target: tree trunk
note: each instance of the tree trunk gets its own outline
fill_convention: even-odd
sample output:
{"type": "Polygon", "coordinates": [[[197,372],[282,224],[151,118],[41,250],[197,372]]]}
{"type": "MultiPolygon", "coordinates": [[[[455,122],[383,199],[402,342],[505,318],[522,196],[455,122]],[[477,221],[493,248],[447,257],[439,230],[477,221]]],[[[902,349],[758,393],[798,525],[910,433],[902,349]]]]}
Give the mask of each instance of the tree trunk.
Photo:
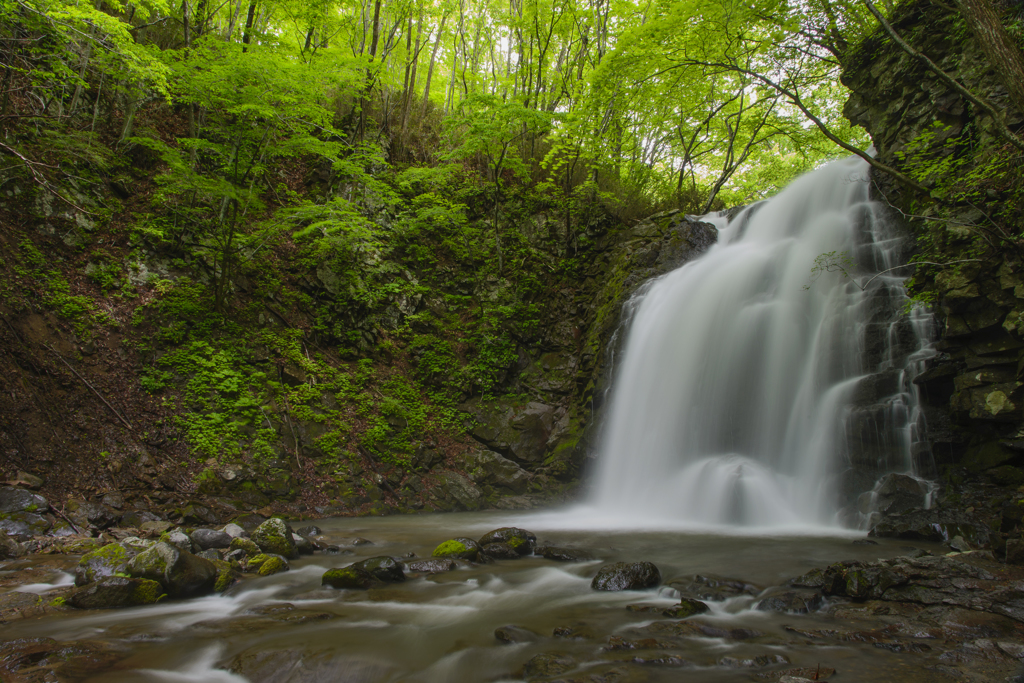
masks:
{"type": "Polygon", "coordinates": [[[436,62],[437,54],[443,38],[443,31],[447,17],[446,13],[442,18],[438,32],[431,55],[431,58],[426,79],[422,107],[422,114],[425,115],[428,107],[431,82],[436,62]]]}
{"type": "Polygon", "coordinates": [[[956,0],[956,4],[986,56],[1006,88],[1015,107],[1019,112],[1024,113],[1024,56],[1006,30],[995,8],[990,0],[956,0]]]}
{"type": "Polygon", "coordinates": [[[250,0],[248,8],[246,20],[242,38],[243,46],[242,51],[246,53],[251,42],[252,32],[255,19],[257,4],[257,0],[250,0]]]}

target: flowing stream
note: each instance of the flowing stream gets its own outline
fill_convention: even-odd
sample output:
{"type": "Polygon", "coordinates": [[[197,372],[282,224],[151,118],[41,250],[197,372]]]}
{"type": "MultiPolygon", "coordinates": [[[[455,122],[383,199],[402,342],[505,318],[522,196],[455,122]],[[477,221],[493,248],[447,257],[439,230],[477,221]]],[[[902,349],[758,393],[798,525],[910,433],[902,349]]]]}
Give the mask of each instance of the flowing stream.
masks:
{"type": "Polygon", "coordinates": [[[932,351],[927,343],[928,317],[921,313],[913,315],[911,359],[899,358],[897,331],[907,323],[886,321],[882,354],[873,364],[866,354],[866,337],[878,314],[878,299],[905,300],[899,274],[876,274],[896,266],[905,241],[888,233],[877,204],[870,202],[866,164],[856,158],[832,163],[800,178],[775,197],[744,210],[733,220],[712,216],[720,231],[719,241],[706,254],[652,283],[635,300],[623,357],[615,377],[591,503],[580,516],[622,526],[763,527],[777,530],[837,525],[838,479],[849,463],[846,440],[852,396],[863,379],[897,365],[894,387],[872,412],[872,437],[887,444],[888,462],[872,463],[875,474],[898,471],[914,474],[912,447],[923,438],[923,423],[912,378],[932,351]],[[812,271],[818,257],[826,268],[812,271]]]}
{"type": "MultiPolygon", "coordinates": [[[[316,555],[295,561],[288,573],[244,580],[224,594],[130,609],[69,613],[0,625],[0,643],[42,636],[69,643],[99,643],[113,653],[110,666],[78,680],[129,683],[141,681],[250,683],[515,681],[534,677],[522,667],[543,652],[570,659],[567,680],[666,681],[766,680],[754,674],[822,664],[841,670],[844,680],[933,681],[933,672],[907,669],[899,655],[861,641],[823,648],[786,629],[798,619],[801,628],[835,628],[835,619],[824,614],[783,614],[756,610],[763,590],[833,561],[887,558],[907,552],[901,541],[853,542],[861,534],[838,526],[837,483],[855,458],[849,449],[855,391],[869,377],[889,379],[891,387],[873,400],[864,438],[884,451],[867,470],[913,472],[924,429],[911,380],[930,351],[927,318],[916,314],[909,326],[878,315],[880,301],[900,303],[899,276],[871,276],[896,265],[900,241],[887,233],[868,197],[865,164],[843,160],[799,179],[781,194],[746,210],[730,222],[716,217],[721,239],[706,255],[657,280],[636,299],[624,355],[618,370],[594,491],[587,505],[540,513],[459,513],[318,521],[325,543],[351,548],[349,557],[316,555]],[[586,549],[594,560],[561,564],[536,556],[471,566],[366,591],[323,589],[319,580],[325,570],[373,556],[426,557],[441,541],[509,525],[530,529],[548,544],[586,549]],[[659,612],[628,610],[630,604],[669,608],[697,575],[734,577],[745,588],[737,594],[707,599],[712,611],[682,625],[705,630],[659,645],[628,651],[613,647],[617,637],[643,639],[676,627],[659,612]],[[591,590],[590,580],[603,562],[654,561],[665,580],[659,589],[610,593],[591,590]],[[814,259],[829,252],[850,254],[850,278],[834,269],[812,276],[814,259]],[[499,643],[494,630],[511,623],[533,634],[514,644],[499,643]],[[868,340],[872,326],[881,326],[881,347],[872,360],[868,340]],[[374,545],[348,543],[360,535],[374,545]]],[[[20,589],[46,597],[67,584],[76,558],[28,558],[0,567],[0,577],[22,567],[51,562],[53,576],[20,589]]]]}

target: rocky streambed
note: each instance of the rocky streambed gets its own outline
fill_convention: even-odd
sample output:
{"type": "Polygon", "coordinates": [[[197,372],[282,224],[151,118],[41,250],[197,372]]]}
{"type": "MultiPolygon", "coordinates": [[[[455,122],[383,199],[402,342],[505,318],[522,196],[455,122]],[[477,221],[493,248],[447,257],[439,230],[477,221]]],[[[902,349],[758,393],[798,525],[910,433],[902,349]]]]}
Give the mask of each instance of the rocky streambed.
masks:
{"type": "Polygon", "coordinates": [[[131,557],[120,569],[97,579],[98,558],[121,553],[28,554],[3,561],[0,572],[0,676],[9,681],[610,681],[794,681],[805,680],[1005,681],[1018,675],[1024,653],[1024,569],[996,561],[988,551],[955,552],[942,543],[853,536],[735,536],[676,531],[659,532],[559,530],[549,516],[456,513],[397,517],[329,519],[292,531],[310,544],[272,548],[286,523],[272,520],[253,528],[170,529],[153,538],[111,539],[131,557]],[[159,585],[156,602],[102,609],[80,597],[105,581],[118,599],[131,600],[148,581],[159,585]],[[195,569],[178,574],[168,569],[180,565],[195,569]],[[203,561],[218,569],[208,577],[203,561]]]}

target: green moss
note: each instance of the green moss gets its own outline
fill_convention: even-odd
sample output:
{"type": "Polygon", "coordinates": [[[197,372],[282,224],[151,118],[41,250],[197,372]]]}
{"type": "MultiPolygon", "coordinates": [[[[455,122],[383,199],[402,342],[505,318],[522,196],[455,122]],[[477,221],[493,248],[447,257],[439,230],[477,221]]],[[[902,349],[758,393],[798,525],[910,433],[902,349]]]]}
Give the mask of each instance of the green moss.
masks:
{"type": "Polygon", "coordinates": [[[467,553],[467,547],[462,543],[456,540],[450,540],[441,544],[435,548],[432,554],[433,557],[445,557],[458,556],[467,553]]]}
{"type": "Polygon", "coordinates": [[[505,541],[508,545],[514,549],[518,549],[527,542],[527,539],[517,536],[511,536],[505,541]]]}
{"type": "Polygon", "coordinates": [[[229,550],[236,550],[240,549],[244,551],[247,557],[252,558],[261,554],[260,547],[250,539],[239,537],[233,539],[229,547],[229,550]]]}
{"type": "Polygon", "coordinates": [[[67,602],[65,597],[61,596],[56,598],[49,603],[50,606],[57,607],[61,607],[66,606],[67,602]]]}
{"type": "Polygon", "coordinates": [[[270,559],[269,555],[262,553],[249,558],[246,564],[247,569],[251,570],[255,569],[258,570],[262,565],[264,563],[270,559]]]}
{"type": "Polygon", "coordinates": [[[287,563],[283,558],[275,556],[270,556],[260,565],[257,573],[261,576],[267,576],[289,570],[287,563]]]}
{"type": "Polygon", "coordinates": [[[161,584],[155,581],[147,579],[141,579],[132,594],[132,603],[136,605],[146,605],[153,604],[165,597],[161,584]]]}
{"type": "Polygon", "coordinates": [[[88,553],[83,556],[80,564],[84,564],[93,559],[103,559],[113,563],[125,564],[131,559],[125,548],[118,543],[112,543],[88,553]]]}

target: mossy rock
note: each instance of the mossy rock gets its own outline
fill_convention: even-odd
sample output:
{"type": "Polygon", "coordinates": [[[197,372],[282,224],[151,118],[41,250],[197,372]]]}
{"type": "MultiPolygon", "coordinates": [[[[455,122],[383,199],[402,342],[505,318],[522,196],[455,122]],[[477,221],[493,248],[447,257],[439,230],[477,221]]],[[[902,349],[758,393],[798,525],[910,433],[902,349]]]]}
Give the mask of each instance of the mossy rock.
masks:
{"type": "Polygon", "coordinates": [[[267,576],[281,572],[288,571],[290,568],[286,559],[280,555],[274,554],[260,554],[250,559],[246,566],[247,571],[254,571],[261,576],[267,576]]]}
{"type": "Polygon", "coordinates": [[[480,546],[486,546],[492,544],[506,544],[521,555],[527,555],[533,552],[536,542],[536,535],[526,530],[514,527],[504,527],[489,532],[482,537],[478,542],[480,546]]]}
{"type": "Polygon", "coordinates": [[[284,520],[279,518],[272,518],[261,524],[251,535],[252,541],[265,553],[280,555],[290,560],[298,557],[299,553],[293,538],[294,532],[284,520]]]}
{"type": "Polygon", "coordinates": [[[405,580],[405,576],[402,562],[391,557],[387,556],[379,556],[355,563],[353,566],[369,573],[379,580],[386,583],[400,582],[405,580]]]}
{"type": "Polygon", "coordinates": [[[478,558],[480,551],[480,545],[472,539],[461,537],[446,541],[437,546],[432,553],[432,557],[442,557],[455,558],[474,561],[478,558]]]}
{"type": "Polygon", "coordinates": [[[84,586],[95,582],[104,577],[125,573],[129,562],[139,553],[136,549],[117,543],[112,543],[83,555],[75,572],[75,586],[84,586]]]}
{"type": "Polygon", "coordinates": [[[699,600],[693,599],[683,598],[678,605],[663,611],[663,615],[679,619],[686,618],[691,616],[708,612],[710,609],[707,604],[699,600]]]}
{"type": "Polygon", "coordinates": [[[239,581],[240,573],[236,563],[232,563],[225,560],[212,560],[213,564],[217,567],[218,573],[214,586],[214,591],[218,593],[223,592],[239,581]]]}
{"type": "Polygon", "coordinates": [[[219,573],[216,565],[212,562],[183,551],[170,544],[160,542],[133,558],[127,567],[127,571],[132,577],[154,580],[161,584],[169,595],[176,598],[190,597],[207,593],[213,590],[219,573]]]}
{"type": "Polygon", "coordinates": [[[141,605],[154,604],[165,596],[161,584],[153,580],[115,576],[106,576],[73,592],[66,601],[72,606],[81,609],[104,609],[123,608],[141,605]]]}
{"type": "Polygon", "coordinates": [[[354,565],[346,567],[331,569],[322,575],[322,585],[338,589],[367,589],[383,585],[381,581],[368,571],[354,565]]]}
{"type": "Polygon", "coordinates": [[[236,537],[232,541],[229,547],[229,551],[238,550],[242,550],[249,559],[262,553],[260,547],[254,542],[248,538],[236,537]]]}

